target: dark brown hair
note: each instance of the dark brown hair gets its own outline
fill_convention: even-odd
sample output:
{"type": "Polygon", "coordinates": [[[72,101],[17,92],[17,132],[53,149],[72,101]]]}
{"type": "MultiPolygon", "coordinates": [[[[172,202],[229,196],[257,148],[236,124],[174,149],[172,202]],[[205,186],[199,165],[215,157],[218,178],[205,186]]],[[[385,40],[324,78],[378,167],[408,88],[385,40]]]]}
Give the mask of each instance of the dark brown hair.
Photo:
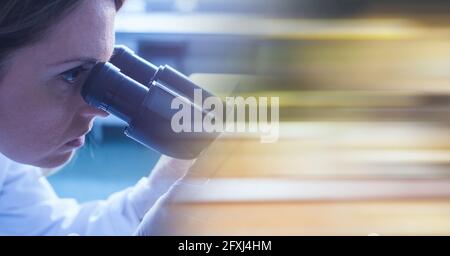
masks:
{"type": "MultiPolygon", "coordinates": [[[[10,54],[19,49],[35,42],[42,38],[52,25],[55,24],[80,4],[83,0],[0,0],[0,78],[3,71],[5,62],[10,54]]],[[[114,0],[116,5],[116,10],[120,9],[125,0],[114,0]]]]}

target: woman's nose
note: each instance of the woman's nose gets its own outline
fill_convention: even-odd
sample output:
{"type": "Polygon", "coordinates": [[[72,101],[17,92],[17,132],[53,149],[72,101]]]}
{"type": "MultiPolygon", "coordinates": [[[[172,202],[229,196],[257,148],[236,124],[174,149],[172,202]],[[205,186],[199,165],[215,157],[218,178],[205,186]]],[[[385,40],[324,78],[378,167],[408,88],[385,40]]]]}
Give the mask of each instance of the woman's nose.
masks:
{"type": "Polygon", "coordinates": [[[105,117],[109,116],[109,113],[105,111],[91,106],[86,104],[82,110],[81,115],[84,117],[89,118],[93,118],[97,116],[100,117],[105,117]]]}

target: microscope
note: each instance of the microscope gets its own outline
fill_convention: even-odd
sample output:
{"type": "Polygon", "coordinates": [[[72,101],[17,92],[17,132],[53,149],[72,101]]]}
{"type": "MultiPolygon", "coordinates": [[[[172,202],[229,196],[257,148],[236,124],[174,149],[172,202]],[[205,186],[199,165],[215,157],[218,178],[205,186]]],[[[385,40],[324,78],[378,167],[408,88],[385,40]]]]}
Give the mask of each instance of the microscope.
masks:
{"type": "Polygon", "coordinates": [[[90,72],[83,85],[81,92],[83,99],[91,106],[102,109],[126,122],[127,126],[124,132],[130,138],[165,155],[181,159],[190,159],[197,158],[205,148],[213,142],[219,134],[218,132],[198,132],[174,131],[171,126],[171,120],[178,110],[171,107],[172,101],[176,98],[181,99],[190,108],[192,119],[182,121],[189,122],[194,122],[193,117],[200,115],[204,117],[210,113],[194,100],[194,91],[201,92],[203,99],[214,96],[209,92],[195,84],[187,77],[168,65],[156,66],[137,55],[131,50],[124,46],[116,46],[112,58],[107,62],[97,62],[90,72]]]}

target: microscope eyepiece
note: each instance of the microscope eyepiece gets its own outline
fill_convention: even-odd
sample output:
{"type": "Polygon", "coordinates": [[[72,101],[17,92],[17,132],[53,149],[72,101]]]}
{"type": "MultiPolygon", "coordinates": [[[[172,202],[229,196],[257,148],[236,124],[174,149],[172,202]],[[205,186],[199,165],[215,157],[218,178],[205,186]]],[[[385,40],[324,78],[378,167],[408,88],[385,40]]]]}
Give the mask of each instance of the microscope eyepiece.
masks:
{"type": "Polygon", "coordinates": [[[120,45],[115,47],[113,55],[109,61],[111,63],[115,66],[120,69],[122,73],[132,78],[138,82],[146,86],[150,85],[152,80],[158,69],[158,67],[147,61],[136,54],[130,49],[124,46],[120,45]]]}
{"type": "Polygon", "coordinates": [[[84,85],[81,92],[84,99],[91,105],[95,107],[100,108],[110,113],[127,122],[131,120],[138,110],[148,91],[148,88],[139,83],[127,76],[121,73],[119,69],[110,63],[97,63],[93,68],[84,85]]]}

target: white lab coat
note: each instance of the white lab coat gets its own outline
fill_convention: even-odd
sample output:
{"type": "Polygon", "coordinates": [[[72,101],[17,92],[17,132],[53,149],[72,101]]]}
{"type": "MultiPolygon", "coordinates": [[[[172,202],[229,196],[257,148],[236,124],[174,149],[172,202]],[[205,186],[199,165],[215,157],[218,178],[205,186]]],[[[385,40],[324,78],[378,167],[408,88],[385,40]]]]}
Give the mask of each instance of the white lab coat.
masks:
{"type": "Polygon", "coordinates": [[[156,193],[149,184],[148,178],[142,178],[135,186],[113,194],[108,199],[79,204],[73,199],[64,199],[58,197],[39,168],[27,165],[20,164],[9,159],[0,153],[0,235],[67,235],[71,234],[88,235],[129,235],[133,234],[146,213],[162,194],[156,193]]]}

